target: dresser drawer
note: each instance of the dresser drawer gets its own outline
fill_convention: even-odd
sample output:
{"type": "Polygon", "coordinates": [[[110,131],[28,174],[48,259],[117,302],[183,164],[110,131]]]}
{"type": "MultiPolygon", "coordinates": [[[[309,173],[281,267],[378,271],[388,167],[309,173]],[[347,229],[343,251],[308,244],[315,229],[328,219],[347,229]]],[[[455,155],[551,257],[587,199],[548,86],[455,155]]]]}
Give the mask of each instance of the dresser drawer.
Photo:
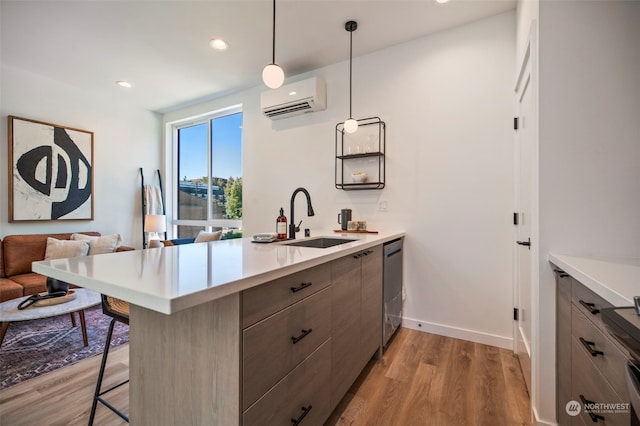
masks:
{"type": "Polygon", "coordinates": [[[601,314],[600,312],[603,308],[612,307],[612,305],[579,282],[572,278],[572,302],[599,328],[604,331],[605,327],[602,321],[601,314]]]}
{"type": "Polygon", "coordinates": [[[298,419],[305,415],[299,423],[301,425],[322,425],[330,413],[330,374],[331,340],[328,340],[270,390],[243,414],[243,425],[248,426],[259,425],[280,426],[290,426],[294,423],[292,419],[298,419]]]}
{"type": "MultiPolygon", "coordinates": [[[[573,337],[572,342],[572,398],[581,404],[581,411],[579,415],[586,424],[593,424],[591,416],[585,411],[581,396],[589,401],[600,404],[620,404],[628,402],[621,399],[611,387],[600,373],[594,366],[591,360],[592,357],[587,353],[577,339],[573,337]]],[[[597,425],[608,426],[628,426],[630,423],[630,412],[615,413],[606,412],[594,413],[601,416],[605,419],[598,419],[597,425]]],[[[578,419],[574,419],[573,425],[577,425],[581,424],[578,419]]]]}
{"type": "Polygon", "coordinates": [[[327,263],[283,277],[265,284],[246,290],[242,292],[242,306],[243,328],[247,327],[295,303],[328,286],[331,280],[330,264],[327,263]]]}
{"type": "Polygon", "coordinates": [[[309,297],[257,323],[243,331],[243,410],[252,404],[331,336],[331,293],[330,288],[326,288],[309,297]]]}
{"type": "Polygon", "coordinates": [[[626,367],[627,357],[623,351],[613,342],[609,336],[594,326],[594,325],[574,304],[572,313],[573,333],[574,338],[578,340],[581,351],[588,356],[596,367],[623,400],[628,401],[628,392],[626,384],[626,367]]]}

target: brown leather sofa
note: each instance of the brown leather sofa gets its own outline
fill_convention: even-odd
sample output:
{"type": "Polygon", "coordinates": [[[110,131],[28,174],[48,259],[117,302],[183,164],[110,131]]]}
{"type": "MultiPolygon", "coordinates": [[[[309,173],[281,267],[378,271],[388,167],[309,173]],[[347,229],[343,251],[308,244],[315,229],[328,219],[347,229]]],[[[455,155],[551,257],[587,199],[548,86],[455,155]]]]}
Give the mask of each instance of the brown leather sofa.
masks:
{"type": "MultiPolygon", "coordinates": [[[[65,240],[70,240],[72,233],[52,234],[9,235],[0,240],[0,302],[19,297],[46,292],[46,277],[32,272],[32,262],[44,260],[48,237],[65,240]]],[[[135,250],[131,247],[121,246],[115,251],[122,251],[135,250]]],[[[82,232],[82,234],[93,236],[101,236],[99,232],[82,232]]]]}

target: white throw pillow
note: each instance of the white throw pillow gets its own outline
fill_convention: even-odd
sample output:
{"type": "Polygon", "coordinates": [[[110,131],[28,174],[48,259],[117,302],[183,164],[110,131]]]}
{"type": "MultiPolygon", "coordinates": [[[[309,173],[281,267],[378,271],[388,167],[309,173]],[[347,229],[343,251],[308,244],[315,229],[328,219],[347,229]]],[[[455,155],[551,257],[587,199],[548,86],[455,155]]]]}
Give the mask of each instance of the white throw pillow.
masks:
{"type": "Polygon", "coordinates": [[[58,259],[82,256],[86,256],[89,251],[89,243],[86,241],[60,240],[49,237],[47,239],[47,244],[45,254],[45,260],[52,259],[58,259]]]}
{"type": "Polygon", "coordinates": [[[89,250],[89,255],[112,253],[119,247],[122,245],[122,238],[120,234],[116,234],[103,236],[92,236],[75,233],[71,235],[71,240],[75,240],[88,241],[90,247],[89,250]]]}
{"type": "Polygon", "coordinates": [[[194,242],[196,243],[214,241],[220,240],[220,239],[222,235],[222,231],[208,232],[204,231],[200,231],[194,242]]]}

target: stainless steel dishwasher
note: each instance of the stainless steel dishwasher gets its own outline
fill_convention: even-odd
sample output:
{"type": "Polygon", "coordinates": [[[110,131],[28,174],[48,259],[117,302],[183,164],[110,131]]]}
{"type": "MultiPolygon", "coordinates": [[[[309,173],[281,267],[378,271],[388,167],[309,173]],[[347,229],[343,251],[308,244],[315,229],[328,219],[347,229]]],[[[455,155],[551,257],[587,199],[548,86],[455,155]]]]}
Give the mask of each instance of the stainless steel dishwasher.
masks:
{"type": "Polygon", "coordinates": [[[383,322],[383,344],[385,348],[388,344],[389,340],[395,332],[400,327],[402,320],[402,308],[403,303],[402,296],[403,274],[403,237],[395,240],[385,243],[383,247],[383,275],[384,279],[383,286],[383,322]]]}

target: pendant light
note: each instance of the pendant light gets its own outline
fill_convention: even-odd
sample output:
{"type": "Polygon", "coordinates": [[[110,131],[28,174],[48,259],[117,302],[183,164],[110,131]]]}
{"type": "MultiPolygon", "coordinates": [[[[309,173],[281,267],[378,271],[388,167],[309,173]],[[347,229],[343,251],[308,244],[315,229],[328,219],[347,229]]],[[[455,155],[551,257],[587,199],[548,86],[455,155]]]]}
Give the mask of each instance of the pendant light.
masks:
{"type": "Polygon", "coordinates": [[[344,130],[348,133],[353,133],[357,130],[358,126],[358,122],[352,117],[352,39],[353,33],[357,28],[357,21],[348,21],[345,25],[345,29],[349,32],[350,36],[350,47],[349,70],[349,118],[344,123],[344,130]]]}
{"type": "Polygon", "coordinates": [[[283,84],[285,76],[283,71],[281,67],[275,63],[275,41],[276,19],[276,0],[273,0],[273,20],[272,43],[272,63],[268,65],[263,69],[262,76],[264,82],[268,87],[273,89],[278,88],[283,84]]]}

